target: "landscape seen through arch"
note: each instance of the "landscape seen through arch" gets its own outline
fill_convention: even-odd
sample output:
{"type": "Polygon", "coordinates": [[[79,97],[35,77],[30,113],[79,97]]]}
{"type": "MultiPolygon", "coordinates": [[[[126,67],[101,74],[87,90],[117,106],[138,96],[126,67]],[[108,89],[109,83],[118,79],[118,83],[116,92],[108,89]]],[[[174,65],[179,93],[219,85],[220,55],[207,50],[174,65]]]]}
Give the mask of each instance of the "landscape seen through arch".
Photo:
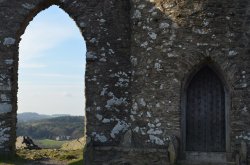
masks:
{"type": "Polygon", "coordinates": [[[81,162],[84,144],[85,144],[84,133],[85,98],[84,89],[85,56],[86,48],[84,39],[79,29],[74,21],[59,7],[54,5],[39,13],[30,23],[26,29],[19,46],[19,75],[18,106],[17,141],[16,145],[17,149],[17,153],[24,161],[28,160],[37,162],[42,161],[46,163],[52,162],[56,164],[76,163],[81,162]]]}

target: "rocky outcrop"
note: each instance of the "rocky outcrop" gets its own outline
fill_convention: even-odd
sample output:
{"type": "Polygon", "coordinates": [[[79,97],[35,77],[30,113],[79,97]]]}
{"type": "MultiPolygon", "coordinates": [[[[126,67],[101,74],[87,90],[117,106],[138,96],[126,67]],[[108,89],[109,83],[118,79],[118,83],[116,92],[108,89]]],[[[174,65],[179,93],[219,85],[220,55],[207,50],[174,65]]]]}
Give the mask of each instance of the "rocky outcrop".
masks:
{"type": "Polygon", "coordinates": [[[62,145],[61,149],[64,150],[76,150],[83,149],[85,145],[86,141],[86,138],[84,137],[77,139],[69,142],[62,145]]]}
{"type": "Polygon", "coordinates": [[[27,136],[19,136],[16,141],[16,149],[41,149],[40,147],[35,144],[34,144],[33,140],[29,137],[27,136]]]}

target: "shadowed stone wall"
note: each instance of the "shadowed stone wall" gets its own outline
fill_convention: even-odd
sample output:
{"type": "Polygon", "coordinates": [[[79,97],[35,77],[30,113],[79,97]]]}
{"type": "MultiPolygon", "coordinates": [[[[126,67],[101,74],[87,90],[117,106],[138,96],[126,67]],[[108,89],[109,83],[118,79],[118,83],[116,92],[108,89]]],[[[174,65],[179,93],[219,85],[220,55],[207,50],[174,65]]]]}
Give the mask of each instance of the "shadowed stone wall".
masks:
{"type": "Polygon", "coordinates": [[[183,97],[188,79],[197,69],[206,64],[215,68],[228,91],[227,95],[228,99],[226,107],[227,111],[227,153],[232,156],[242,139],[250,144],[250,114],[249,110],[250,104],[250,67],[250,2],[242,0],[130,0],[45,0],[0,0],[0,118],[0,153],[5,154],[14,153],[15,133],[16,129],[18,48],[20,38],[28,24],[35,16],[39,12],[53,4],[58,5],[72,17],[82,32],[87,45],[86,88],[86,115],[87,139],[86,164],[117,164],[127,162],[131,164],[137,164],[145,162],[162,165],[168,161],[167,148],[175,136],[179,140],[181,153],[183,146],[182,142],[183,132],[183,97]],[[155,155],[154,159],[149,155],[155,155]]]}

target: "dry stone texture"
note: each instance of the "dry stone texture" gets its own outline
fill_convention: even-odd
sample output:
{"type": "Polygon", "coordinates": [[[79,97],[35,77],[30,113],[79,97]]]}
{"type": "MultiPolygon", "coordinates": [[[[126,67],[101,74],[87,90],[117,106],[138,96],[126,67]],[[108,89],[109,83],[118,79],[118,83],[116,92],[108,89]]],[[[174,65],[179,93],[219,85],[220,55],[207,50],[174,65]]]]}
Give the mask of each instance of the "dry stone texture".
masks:
{"type": "Polygon", "coordinates": [[[18,57],[18,47],[20,38],[28,24],[38,13],[54,4],[59,6],[73,18],[82,33],[87,45],[86,83],[86,124],[87,144],[86,158],[87,164],[139,164],[145,162],[149,164],[167,164],[168,160],[167,151],[168,145],[173,136],[179,138],[181,152],[183,147],[183,108],[183,96],[185,92],[185,87],[191,75],[204,65],[208,65],[215,69],[227,89],[226,124],[227,147],[226,152],[230,155],[238,151],[241,141],[245,141],[249,146],[250,142],[250,29],[250,2],[246,0],[130,0],[0,0],[0,136],[0,154],[11,154],[15,153],[17,99],[18,57]]]}

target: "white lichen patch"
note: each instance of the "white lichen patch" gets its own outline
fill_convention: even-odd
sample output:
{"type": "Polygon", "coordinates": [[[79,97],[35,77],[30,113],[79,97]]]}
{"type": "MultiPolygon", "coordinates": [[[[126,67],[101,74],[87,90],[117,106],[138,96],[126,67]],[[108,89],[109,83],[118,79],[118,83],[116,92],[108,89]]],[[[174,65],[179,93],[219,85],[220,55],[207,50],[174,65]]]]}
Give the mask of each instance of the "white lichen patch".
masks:
{"type": "Polygon", "coordinates": [[[103,118],[103,116],[99,114],[96,114],[96,117],[100,122],[103,118]]]}
{"type": "Polygon", "coordinates": [[[158,71],[162,71],[163,70],[161,64],[158,62],[157,61],[154,65],[154,68],[158,71]]]}
{"type": "Polygon", "coordinates": [[[238,136],[236,136],[236,139],[239,140],[246,140],[250,141],[250,133],[242,133],[238,136]]]}
{"type": "Polygon", "coordinates": [[[140,128],[137,126],[137,127],[133,129],[133,131],[139,133],[140,128]]]}
{"type": "Polygon", "coordinates": [[[153,17],[157,16],[158,13],[156,12],[152,12],[152,14],[151,14],[153,17]]]}
{"type": "MultiPolygon", "coordinates": [[[[158,8],[155,6],[154,6],[147,11],[151,13],[153,12],[158,8]]],[[[150,0],[150,2],[154,2],[154,0],[150,0]]]]}
{"type": "Polygon", "coordinates": [[[113,97],[112,98],[108,100],[107,99],[107,104],[104,106],[108,109],[110,109],[114,106],[118,106],[124,104],[122,105],[127,105],[128,103],[126,98],[117,98],[117,97],[112,94],[114,93],[110,93],[109,96],[113,97]]]}
{"type": "Polygon", "coordinates": [[[112,130],[110,135],[111,135],[112,138],[115,138],[117,134],[122,133],[128,130],[129,125],[124,121],[122,121],[118,120],[118,122],[112,130]]]}
{"type": "Polygon", "coordinates": [[[164,145],[164,141],[158,137],[154,135],[149,135],[149,139],[151,139],[148,141],[154,144],[160,145],[164,145]]]}
{"type": "Polygon", "coordinates": [[[10,97],[9,99],[5,94],[1,94],[1,101],[5,102],[10,101],[10,97]]]}
{"type": "Polygon", "coordinates": [[[117,77],[118,79],[118,80],[115,85],[115,86],[122,87],[127,87],[129,84],[129,80],[130,82],[128,74],[124,72],[117,72],[119,73],[112,74],[111,77],[117,77]]]}
{"type": "Polygon", "coordinates": [[[147,48],[148,44],[148,42],[146,41],[144,42],[140,45],[140,46],[144,48],[147,48]]]}
{"type": "Polygon", "coordinates": [[[207,26],[209,25],[209,21],[206,19],[204,20],[203,21],[202,25],[206,27],[207,26]]]}
{"type": "Polygon", "coordinates": [[[103,57],[104,58],[100,58],[99,61],[102,62],[106,62],[107,60],[107,59],[103,57]]]}
{"type": "Polygon", "coordinates": [[[115,86],[123,87],[127,87],[129,83],[129,79],[124,78],[120,78],[119,77],[118,82],[116,82],[115,86]]]}
{"type": "Polygon", "coordinates": [[[80,22],[79,26],[82,28],[85,28],[86,27],[86,23],[84,22],[80,22]]]}
{"type": "Polygon", "coordinates": [[[0,106],[0,114],[7,113],[11,112],[12,110],[12,105],[10,104],[5,103],[1,103],[0,106]]]}
{"type": "Polygon", "coordinates": [[[148,123],[148,126],[151,128],[155,128],[155,125],[151,123],[148,123]]]}
{"type": "Polygon", "coordinates": [[[9,91],[13,88],[11,88],[11,84],[6,85],[2,83],[0,83],[0,90],[3,91],[9,91]]]}
{"type": "Polygon", "coordinates": [[[101,107],[97,106],[99,107],[96,107],[96,111],[101,111],[101,107]]]}
{"type": "Polygon", "coordinates": [[[10,65],[12,65],[14,61],[13,59],[6,59],[5,62],[5,64],[10,65]]]}
{"type": "Polygon", "coordinates": [[[141,12],[139,10],[135,10],[134,15],[133,13],[133,18],[141,18],[141,12]]]}
{"type": "Polygon", "coordinates": [[[238,52],[234,50],[230,50],[228,54],[229,57],[232,57],[237,55],[238,53],[238,52]]]}
{"type": "Polygon", "coordinates": [[[208,46],[210,44],[206,43],[197,43],[197,46],[208,46]]]}
{"type": "Polygon", "coordinates": [[[115,54],[114,50],[113,49],[109,49],[109,52],[108,52],[110,55],[115,54]]]}
{"type": "Polygon", "coordinates": [[[91,110],[91,108],[87,107],[86,110],[86,112],[90,112],[91,110]]]}
{"type": "Polygon", "coordinates": [[[8,37],[4,39],[3,45],[7,46],[8,47],[15,44],[16,40],[14,38],[8,37]]]}
{"type": "Polygon", "coordinates": [[[205,35],[203,34],[208,34],[208,31],[204,29],[193,28],[193,32],[195,33],[205,35]]]}
{"type": "Polygon", "coordinates": [[[133,130],[133,132],[140,133],[142,135],[146,135],[146,131],[145,133],[146,128],[144,127],[141,128],[137,126],[137,128],[136,126],[133,130]]]}
{"type": "Polygon", "coordinates": [[[148,34],[151,39],[156,40],[157,38],[157,34],[153,32],[149,32],[148,34]]]}
{"type": "Polygon", "coordinates": [[[131,59],[130,59],[133,66],[136,66],[138,64],[137,59],[136,57],[131,56],[131,59]]]}
{"type": "Polygon", "coordinates": [[[165,29],[170,27],[171,26],[167,23],[166,22],[162,22],[161,24],[160,22],[159,28],[161,29],[165,29]]]}
{"type": "Polygon", "coordinates": [[[162,130],[156,129],[151,128],[151,130],[150,128],[147,132],[147,134],[154,135],[159,135],[163,133],[162,130]]]}
{"type": "Polygon", "coordinates": [[[109,123],[114,120],[110,119],[104,118],[102,121],[102,123],[109,123]]]}
{"type": "Polygon", "coordinates": [[[244,112],[248,112],[248,108],[245,104],[244,106],[241,110],[244,112]]]}
{"type": "Polygon", "coordinates": [[[90,51],[86,53],[86,59],[89,60],[93,60],[97,59],[96,53],[91,51],[90,51]]]}
{"type": "Polygon", "coordinates": [[[107,89],[109,88],[103,88],[100,95],[103,96],[105,96],[107,93],[107,89]]]}
{"type": "Polygon", "coordinates": [[[160,127],[161,125],[161,123],[158,123],[157,122],[156,127],[160,127]]]}
{"type": "Polygon", "coordinates": [[[29,10],[33,9],[34,7],[35,9],[35,5],[27,3],[21,5],[23,6],[23,7],[29,10]]]}
{"type": "Polygon", "coordinates": [[[135,121],[134,115],[130,115],[130,119],[133,121],[135,121]]]}
{"type": "Polygon", "coordinates": [[[93,132],[92,135],[94,137],[94,141],[100,142],[104,143],[107,142],[108,139],[107,138],[103,133],[99,133],[99,134],[95,132],[93,132]]]}
{"type": "Polygon", "coordinates": [[[96,38],[93,38],[88,41],[91,43],[96,43],[97,42],[96,38]]]}
{"type": "Polygon", "coordinates": [[[149,118],[153,117],[152,116],[150,112],[147,112],[147,117],[149,118]]]}
{"type": "Polygon", "coordinates": [[[139,4],[137,8],[142,9],[143,9],[147,6],[144,4],[140,4],[140,6],[139,4]]]}
{"type": "Polygon", "coordinates": [[[100,19],[99,22],[101,23],[105,23],[107,21],[104,19],[100,19]]]}
{"type": "Polygon", "coordinates": [[[139,104],[144,107],[146,106],[146,102],[145,102],[144,98],[140,98],[139,100],[139,104]]]}
{"type": "Polygon", "coordinates": [[[0,122],[0,148],[3,148],[3,146],[5,143],[6,142],[10,141],[9,140],[10,135],[8,133],[6,133],[12,129],[10,127],[6,127],[2,126],[5,124],[5,121],[1,121],[3,122],[0,122]]]}
{"type": "Polygon", "coordinates": [[[161,107],[159,102],[158,104],[157,102],[156,107],[159,108],[161,107]]]}

